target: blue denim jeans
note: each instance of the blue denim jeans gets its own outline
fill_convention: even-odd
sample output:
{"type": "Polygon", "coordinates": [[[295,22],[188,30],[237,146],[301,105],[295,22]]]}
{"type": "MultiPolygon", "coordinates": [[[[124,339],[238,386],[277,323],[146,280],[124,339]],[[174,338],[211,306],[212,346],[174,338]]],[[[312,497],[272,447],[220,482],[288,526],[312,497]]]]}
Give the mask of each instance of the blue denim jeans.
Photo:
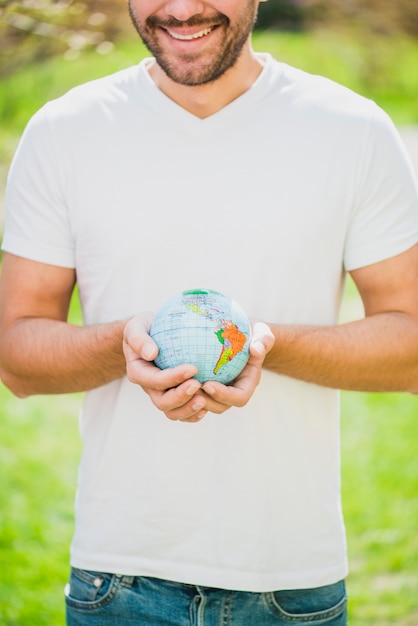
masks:
{"type": "Polygon", "coordinates": [[[344,581],[323,587],[312,589],[255,593],[224,590],[178,583],[146,577],[116,575],[73,569],[66,592],[67,626],[283,626],[310,625],[347,626],[346,594],[344,581]]]}

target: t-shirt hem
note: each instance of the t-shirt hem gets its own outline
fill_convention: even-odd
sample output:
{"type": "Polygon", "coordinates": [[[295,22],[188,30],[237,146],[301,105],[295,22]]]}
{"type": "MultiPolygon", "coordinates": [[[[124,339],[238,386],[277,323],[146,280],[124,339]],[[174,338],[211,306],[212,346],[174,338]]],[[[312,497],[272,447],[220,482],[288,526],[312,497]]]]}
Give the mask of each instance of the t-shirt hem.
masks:
{"type": "Polygon", "coordinates": [[[43,247],[42,250],[30,245],[26,240],[18,241],[14,238],[12,242],[6,234],[1,246],[2,251],[27,259],[43,263],[60,267],[74,269],[75,265],[72,252],[67,252],[63,249],[51,248],[43,247]]]}
{"type": "Polygon", "coordinates": [[[418,231],[412,233],[406,238],[391,246],[390,251],[388,248],[382,249],[379,245],[369,249],[366,251],[352,251],[347,257],[345,263],[345,268],[347,271],[351,271],[389,259],[405,252],[414,246],[418,241],[418,231]]]}
{"type": "Polygon", "coordinates": [[[141,576],[162,579],[182,584],[195,585],[237,591],[264,593],[288,589],[304,589],[315,588],[335,583],[346,578],[348,574],[348,565],[346,560],[332,566],[305,571],[260,573],[214,569],[189,564],[157,563],[150,561],[144,561],[133,563],[128,559],[116,559],[110,555],[102,555],[98,558],[90,557],[73,552],[70,565],[79,569],[132,576],[141,576]]]}

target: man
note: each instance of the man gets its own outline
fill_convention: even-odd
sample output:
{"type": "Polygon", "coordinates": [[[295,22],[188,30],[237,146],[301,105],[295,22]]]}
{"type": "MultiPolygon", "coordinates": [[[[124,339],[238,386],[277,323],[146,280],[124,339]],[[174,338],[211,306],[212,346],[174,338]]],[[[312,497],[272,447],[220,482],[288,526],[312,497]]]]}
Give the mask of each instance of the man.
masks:
{"type": "Polygon", "coordinates": [[[39,111],[27,128],[10,171],[1,291],[1,378],[19,396],[88,390],[80,420],[85,453],[81,460],[71,578],[66,595],[68,625],[209,625],[254,626],[295,623],[347,624],[345,580],[347,569],[339,483],[338,389],[418,392],[418,200],[411,168],[392,124],[374,104],[325,79],[310,76],[251,50],[250,36],[259,1],[253,0],[130,0],[131,20],[154,56],[135,67],[78,88],[39,111]],[[231,386],[195,380],[196,368],[188,363],[162,372],[152,364],[158,349],[148,334],[153,312],[177,292],[196,287],[212,288],[234,297],[255,321],[249,364],[231,386]],[[345,272],[350,272],[365,304],[364,320],[336,325],[345,272]],[[86,325],[80,328],[67,324],[68,304],[77,281],[86,325]]]}

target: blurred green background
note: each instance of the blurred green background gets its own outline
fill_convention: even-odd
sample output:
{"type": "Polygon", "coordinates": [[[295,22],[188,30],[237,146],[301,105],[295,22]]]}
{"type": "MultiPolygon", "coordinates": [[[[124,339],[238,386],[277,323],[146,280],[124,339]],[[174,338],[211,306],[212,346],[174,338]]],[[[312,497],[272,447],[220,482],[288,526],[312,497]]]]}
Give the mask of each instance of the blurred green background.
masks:
{"type": "MultiPolygon", "coordinates": [[[[418,622],[418,467],[416,448],[418,429],[418,399],[411,395],[342,393],[342,420],[343,495],[351,572],[349,577],[350,623],[354,626],[416,626],[418,622]]],[[[63,591],[68,571],[68,553],[73,527],[73,506],[80,449],[77,418],[82,395],[16,399],[0,383],[0,626],[64,626],[63,591]]],[[[261,6],[253,47],[271,52],[276,58],[334,79],[377,101],[409,137],[417,138],[418,112],[418,3],[413,0],[271,0],[261,6]]],[[[137,63],[146,53],[128,21],[125,0],[94,0],[87,3],[69,0],[26,0],[19,2],[0,0],[0,233],[2,227],[5,177],[17,142],[28,119],[45,102],[76,84],[137,63]]],[[[362,314],[353,285],[349,281],[342,314],[343,321],[362,314]]],[[[70,320],[81,324],[79,303],[75,295],[70,320]]]]}

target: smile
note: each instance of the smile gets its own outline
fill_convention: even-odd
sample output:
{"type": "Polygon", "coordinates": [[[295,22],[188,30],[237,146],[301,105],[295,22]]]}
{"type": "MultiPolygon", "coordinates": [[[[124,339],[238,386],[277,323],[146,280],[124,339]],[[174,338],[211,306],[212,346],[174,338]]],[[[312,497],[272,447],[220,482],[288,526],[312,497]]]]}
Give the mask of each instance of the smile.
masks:
{"type": "Polygon", "coordinates": [[[189,41],[198,39],[207,36],[215,28],[214,26],[205,29],[199,32],[192,35],[185,35],[177,33],[174,32],[166,28],[166,32],[173,38],[177,40],[185,41],[189,41]]]}

